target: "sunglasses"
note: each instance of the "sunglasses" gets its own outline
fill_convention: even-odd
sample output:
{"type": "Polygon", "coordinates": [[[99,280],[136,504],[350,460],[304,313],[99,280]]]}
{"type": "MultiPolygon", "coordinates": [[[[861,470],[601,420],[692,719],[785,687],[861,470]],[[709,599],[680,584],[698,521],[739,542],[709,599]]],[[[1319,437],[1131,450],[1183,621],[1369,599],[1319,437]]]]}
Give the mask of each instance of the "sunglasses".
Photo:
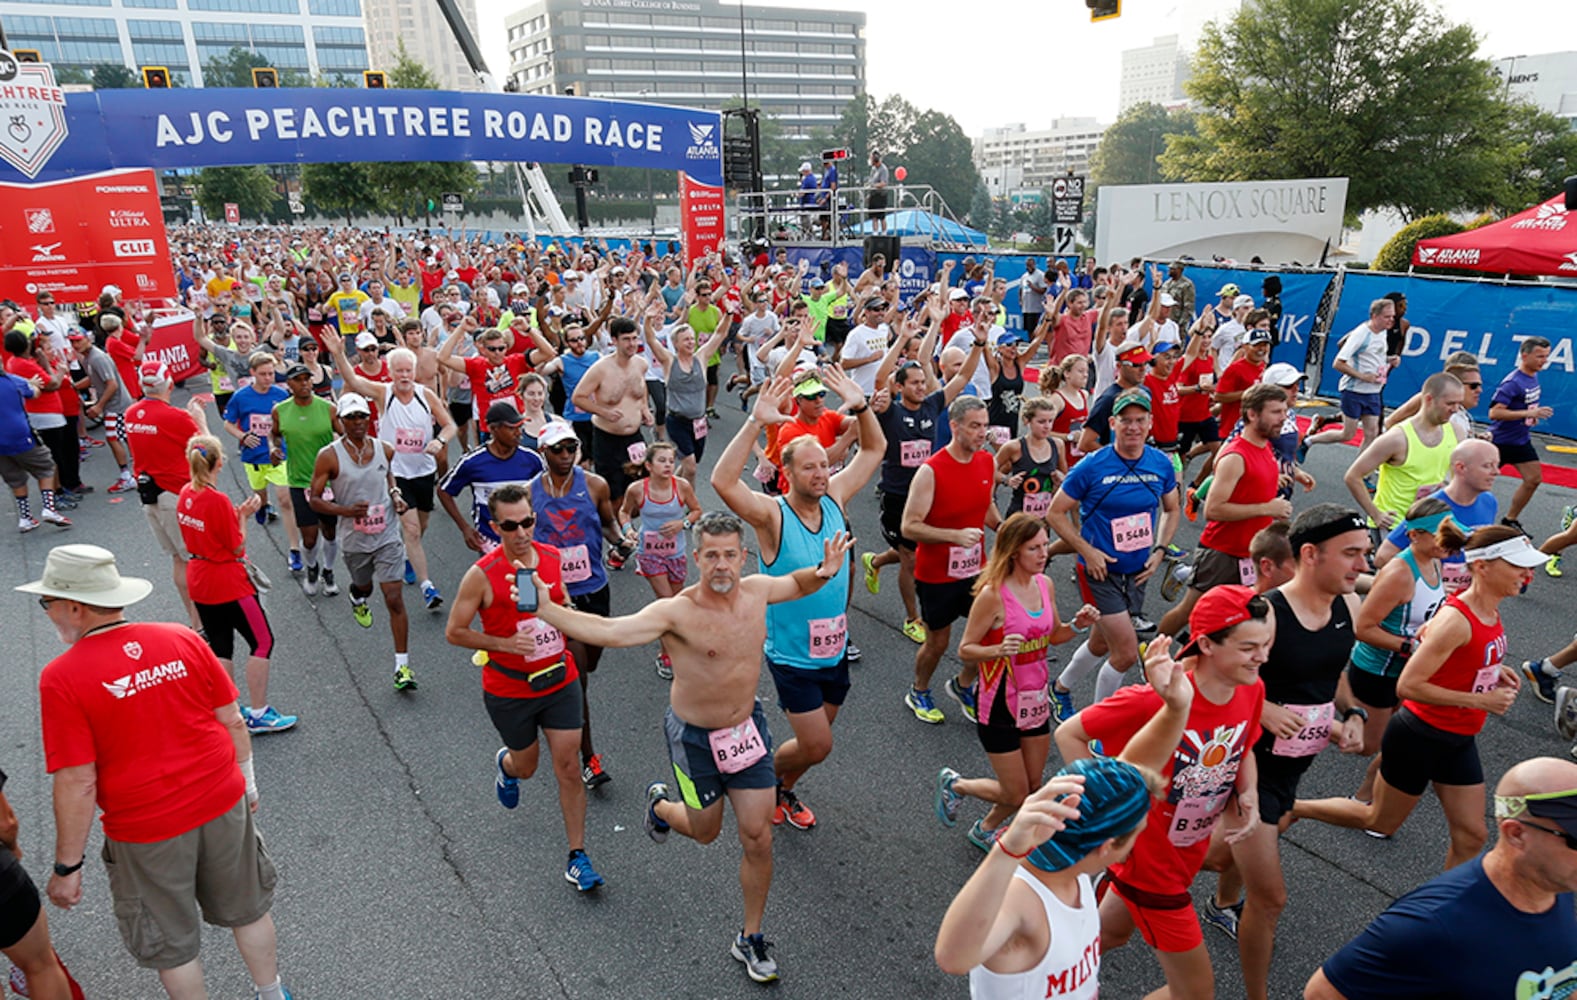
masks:
{"type": "Polygon", "coordinates": [[[536,518],[533,516],[518,520],[510,520],[494,521],[495,525],[501,533],[512,533],[524,529],[529,529],[534,526],[536,518]]]}
{"type": "Polygon", "coordinates": [[[1562,839],[1569,850],[1577,851],[1577,837],[1563,830],[1551,829],[1538,824],[1531,824],[1524,819],[1520,821],[1525,827],[1538,830],[1562,839]]]}
{"type": "Polygon", "coordinates": [[[37,598],[37,602],[40,608],[47,612],[52,603],[63,599],[52,597],[46,597],[42,596],[37,598]]]}
{"type": "Polygon", "coordinates": [[[1484,383],[1481,380],[1476,382],[1462,382],[1464,389],[1481,389],[1484,383]]]}
{"type": "Polygon", "coordinates": [[[826,394],[824,390],[823,392],[811,393],[795,393],[796,397],[802,400],[812,399],[816,400],[820,400],[824,398],[826,394]]]}
{"type": "Polygon", "coordinates": [[[544,450],[556,454],[563,454],[573,452],[578,449],[578,443],[574,442],[565,442],[559,444],[544,446],[544,450]]]}

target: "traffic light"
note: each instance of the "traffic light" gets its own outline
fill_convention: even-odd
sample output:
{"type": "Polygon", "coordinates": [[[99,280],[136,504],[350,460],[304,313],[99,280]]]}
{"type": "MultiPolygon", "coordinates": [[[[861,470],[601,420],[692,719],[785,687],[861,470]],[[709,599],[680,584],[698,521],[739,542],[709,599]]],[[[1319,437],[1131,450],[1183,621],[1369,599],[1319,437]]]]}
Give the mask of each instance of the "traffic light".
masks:
{"type": "Polygon", "coordinates": [[[364,81],[366,89],[387,89],[387,74],[382,71],[376,71],[368,70],[363,72],[364,81]]]}
{"type": "Polygon", "coordinates": [[[16,49],[11,52],[18,63],[39,63],[42,61],[40,51],[33,49],[16,49]]]}
{"type": "Polygon", "coordinates": [[[257,88],[277,88],[279,84],[278,71],[272,68],[254,67],[251,71],[253,86],[257,88]]]}
{"type": "Polygon", "coordinates": [[[1121,0],[1086,0],[1086,4],[1090,8],[1092,22],[1116,18],[1120,15],[1121,0]]]}
{"type": "Polygon", "coordinates": [[[581,165],[574,165],[568,176],[569,182],[573,185],[579,186],[584,185],[593,185],[599,183],[599,172],[593,168],[588,168],[581,165]]]}
{"type": "Polygon", "coordinates": [[[171,82],[168,69],[162,66],[146,66],[141,68],[141,73],[145,89],[167,89],[171,87],[171,82]]]}

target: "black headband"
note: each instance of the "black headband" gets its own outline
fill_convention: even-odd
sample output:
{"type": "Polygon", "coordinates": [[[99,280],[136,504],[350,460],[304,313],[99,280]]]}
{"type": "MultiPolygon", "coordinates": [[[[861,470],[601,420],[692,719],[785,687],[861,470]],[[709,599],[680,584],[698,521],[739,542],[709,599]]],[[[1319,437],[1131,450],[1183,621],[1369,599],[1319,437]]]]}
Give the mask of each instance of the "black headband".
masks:
{"type": "Polygon", "coordinates": [[[1360,514],[1353,512],[1348,512],[1329,521],[1302,529],[1289,535],[1289,541],[1294,553],[1298,552],[1304,544],[1318,544],[1344,533],[1355,530],[1368,531],[1368,524],[1360,514]]]}

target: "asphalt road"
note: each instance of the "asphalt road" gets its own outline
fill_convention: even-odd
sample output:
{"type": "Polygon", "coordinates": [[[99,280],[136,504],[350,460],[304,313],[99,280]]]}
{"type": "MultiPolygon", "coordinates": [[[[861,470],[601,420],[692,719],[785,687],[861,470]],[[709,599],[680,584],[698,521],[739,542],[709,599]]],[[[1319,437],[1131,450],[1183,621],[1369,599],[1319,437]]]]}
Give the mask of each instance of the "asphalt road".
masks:
{"type": "MultiPolygon", "coordinates": [[[[483,711],[476,668],[442,639],[442,617],[423,610],[410,587],[412,663],[420,690],[400,695],[391,687],[391,646],[380,605],[370,632],[354,624],[346,597],[308,599],[284,572],[284,534],[278,526],[252,534],[251,553],[277,583],[266,604],[279,639],[270,694],[277,707],[303,717],[297,730],[255,741],[262,804],[257,818],[282,873],[275,906],[284,981],[298,999],[750,996],[758,992],[726,950],[741,921],[733,826],[705,848],[675,837],[657,846],[641,833],[643,788],[669,772],[660,721],[667,694],[648,649],[608,651],[590,689],[597,742],[613,779],[588,805],[588,849],[609,885],[582,897],[563,880],[565,849],[555,790],[546,770],[524,785],[518,811],[501,810],[490,787],[497,736],[483,711]]],[[[967,803],[959,828],[946,831],[931,817],[931,784],[940,765],[980,774],[987,763],[955,704],[942,698],[947,724],[922,726],[901,703],[916,647],[901,634],[896,579],[889,571],[879,597],[857,586],[850,631],[864,652],[847,707],[836,722],[836,750],[799,787],[821,822],[811,833],[780,827],[774,846],[776,874],[765,927],[784,977],[772,990],[785,997],[965,997],[967,984],[936,969],[930,949],[944,908],[981,857],[962,834],[984,807],[967,803]]],[[[1282,840],[1290,903],[1280,928],[1271,996],[1296,997],[1311,971],[1394,898],[1439,872],[1447,842],[1438,807],[1428,798],[1392,842],[1303,822],[1282,840]]],[[[26,865],[42,887],[52,853],[53,827],[37,717],[36,674],[60,648],[54,631],[29,597],[0,600],[0,632],[11,655],[0,660],[0,759],[21,824],[26,865]]],[[[38,576],[51,544],[93,540],[116,550],[123,572],[148,576],[161,585],[135,617],[182,620],[165,559],[150,537],[134,496],[118,503],[101,492],[114,478],[110,457],[100,449],[84,467],[85,480],[99,486],[68,532],[45,527],[25,537],[0,527],[0,591],[38,576]]],[[[95,829],[82,904],[70,913],[48,909],[58,949],[91,998],[162,997],[154,974],[136,969],[115,930],[95,829]]],[[[1547,655],[1568,641],[1577,580],[1549,580],[1541,572],[1530,591],[1505,608],[1513,660],[1547,655]]],[[[1480,742],[1491,781],[1519,758],[1567,751],[1552,730],[1549,709],[1526,692],[1506,717],[1491,720],[1480,742]]],[[[1104,957],[1103,994],[1134,998],[1162,984],[1158,964],[1138,941],[1104,957]]],[[[250,997],[250,983],[227,934],[209,929],[203,946],[213,996],[250,997]]],[[[449,595],[471,558],[441,514],[428,535],[434,577],[449,595]]],[[[1361,777],[1363,761],[1327,753],[1304,780],[1307,794],[1348,794],[1361,777]]],[[[1327,445],[1310,456],[1320,485],[1310,500],[1343,500],[1340,473],[1356,451],[1327,445]]],[[[1572,491],[1544,486],[1522,520],[1540,538],[1552,531],[1572,491]]],[[[1241,997],[1235,945],[1207,928],[1221,998],[1241,997]]],[[[630,613],[650,598],[646,583],[626,571],[613,575],[614,612],[630,613]]],[[[866,493],[851,512],[864,549],[879,543],[874,500],[866,493]]],[[[1064,612],[1076,607],[1066,556],[1051,571],[1064,612]]],[[[739,411],[730,399],[714,450],[738,427],[739,411]]],[[[790,732],[780,712],[770,706],[767,715],[779,740],[790,732]]],[[[1154,587],[1146,612],[1158,619],[1164,606],[1154,587]]],[[[1503,478],[1495,490],[1505,504],[1516,483],[1503,478]]],[[[1207,874],[1195,886],[1201,901],[1214,885],[1207,874]]],[[[1180,540],[1192,543],[1198,527],[1185,524],[1180,540]]]]}

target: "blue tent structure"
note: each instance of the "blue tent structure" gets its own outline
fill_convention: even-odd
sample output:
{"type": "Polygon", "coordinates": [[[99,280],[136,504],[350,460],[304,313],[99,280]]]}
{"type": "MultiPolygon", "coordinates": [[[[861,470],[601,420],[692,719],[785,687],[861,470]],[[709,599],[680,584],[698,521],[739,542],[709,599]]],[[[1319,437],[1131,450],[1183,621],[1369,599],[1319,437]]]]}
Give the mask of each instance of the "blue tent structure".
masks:
{"type": "MultiPolygon", "coordinates": [[[[908,209],[889,213],[886,218],[886,234],[905,237],[916,236],[926,236],[940,243],[985,246],[989,243],[987,234],[933,213],[917,209],[908,209]]],[[[868,235],[874,232],[873,222],[867,221],[852,228],[852,232],[861,235],[868,235]]]]}

